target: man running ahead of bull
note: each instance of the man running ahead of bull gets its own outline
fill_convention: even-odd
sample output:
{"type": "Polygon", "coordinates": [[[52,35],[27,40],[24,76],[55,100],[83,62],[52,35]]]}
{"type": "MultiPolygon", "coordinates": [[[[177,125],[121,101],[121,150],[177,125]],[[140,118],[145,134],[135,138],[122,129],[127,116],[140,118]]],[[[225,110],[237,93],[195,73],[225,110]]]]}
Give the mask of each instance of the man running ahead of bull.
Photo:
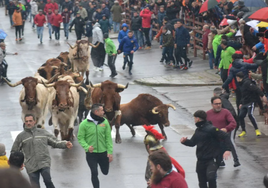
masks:
{"type": "Polygon", "coordinates": [[[103,106],[100,104],[95,104],[91,106],[91,111],[85,120],[81,122],[78,133],[77,137],[80,144],[84,149],[86,153],[86,159],[89,166],[91,170],[91,180],[94,188],[100,188],[99,182],[98,175],[98,163],[101,170],[104,175],[107,175],[109,171],[109,164],[113,159],[112,152],[113,154],[113,144],[111,134],[111,129],[108,120],[103,117],[104,113],[103,106]]]}

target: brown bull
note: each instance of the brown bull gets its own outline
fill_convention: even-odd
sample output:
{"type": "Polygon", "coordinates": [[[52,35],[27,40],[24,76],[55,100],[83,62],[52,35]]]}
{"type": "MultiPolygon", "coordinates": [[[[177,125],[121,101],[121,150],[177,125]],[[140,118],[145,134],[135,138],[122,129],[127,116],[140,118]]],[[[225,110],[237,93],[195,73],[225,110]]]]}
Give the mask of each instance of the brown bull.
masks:
{"type": "Polygon", "coordinates": [[[55,58],[50,58],[52,59],[48,59],[45,64],[42,65],[38,70],[38,72],[40,75],[41,76],[48,80],[56,74],[59,73],[63,74],[65,72],[64,67],[65,66],[67,65],[64,63],[59,59],[55,58]]]}
{"type": "Polygon", "coordinates": [[[162,101],[155,97],[149,94],[141,94],[128,103],[120,105],[121,114],[123,114],[118,118],[120,119],[120,123],[121,125],[126,124],[130,129],[133,136],[135,136],[135,131],[132,126],[141,125],[153,125],[158,124],[160,128],[163,135],[167,140],[167,137],[164,130],[164,126],[169,126],[170,124],[168,117],[168,108],[170,107],[174,109],[175,110],[176,108],[171,104],[163,104],[162,101]]]}
{"type": "Polygon", "coordinates": [[[119,121],[117,116],[121,114],[120,107],[121,97],[118,92],[121,92],[128,87],[128,83],[126,86],[112,82],[108,80],[98,84],[93,85],[90,83],[92,88],[94,88],[91,95],[92,99],[92,104],[94,104],[99,103],[104,105],[104,109],[106,117],[106,118],[110,121],[108,122],[115,121],[116,132],[118,133],[116,139],[116,143],[120,143],[121,139],[119,133],[120,122],[119,121]]]}
{"type": "Polygon", "coordinates": [[[71,64],[68,54],[69,56],[69,52],[61,52],[59,56],[57,58],[59,59],[67,65],[67,69],[71,69],[72,67],[71,68],[71,64]]]}

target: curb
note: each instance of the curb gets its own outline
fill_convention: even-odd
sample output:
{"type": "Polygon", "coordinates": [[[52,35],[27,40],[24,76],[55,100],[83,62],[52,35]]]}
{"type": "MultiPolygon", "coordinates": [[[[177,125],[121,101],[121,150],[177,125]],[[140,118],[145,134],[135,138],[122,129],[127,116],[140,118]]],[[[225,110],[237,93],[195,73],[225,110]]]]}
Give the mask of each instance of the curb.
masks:
{"type": "Polygon", "coordinates": [[[218,82],[214,83],[210,83],[198,84],[180,84],[164,83],[156,83],[148,82],[144,81],[134,80],[134,82],[142,85],[153,86],[161,87],[165,86],[163,87],[167,86],[165,87],[176,86],[218,86],[223,84],[218,82]]]}

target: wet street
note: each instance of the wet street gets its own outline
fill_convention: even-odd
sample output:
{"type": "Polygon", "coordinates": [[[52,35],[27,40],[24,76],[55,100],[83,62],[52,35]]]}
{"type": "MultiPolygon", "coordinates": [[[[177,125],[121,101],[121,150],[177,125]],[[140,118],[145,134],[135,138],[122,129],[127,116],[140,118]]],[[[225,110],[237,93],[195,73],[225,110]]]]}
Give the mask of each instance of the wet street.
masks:
{"type": "MultiPolygon", "coordinates": [[[[195,148],[186,147],[180,143],[180,138],[184,135],[189,137],[193,134],[195,127],[191,113],[187,111],[178,104],[173,102],[163,94],[171,94],[176,95],[178,90],[184,89],[179,87],[173,87],[165,92],[163,88],[160,91],[156,88],[135,84],[134,80],[140,78],[158,76],[169,74],[186,74],[183,71],[166,68],[159,62],[162,50],[158,49],[158,44],[154,41],[152,50],[148,51],[142,50],[136,52],[134,56],[133,77],[129,76],[127,71],[122,70],[122,65],[123,59],[122,54],[117,57],[116,66],[119,74],[114,80],[109,77],[110,73],[109,67],[105,67],[103,72],[94,72],[92,62],[90,62],[90,80],[93,84],[108,80],[118,83],[123,84],[129,83],[129,87],[120,93],[121,97],[121,103],[127,103],[137,96],[142,93],[148,93],[157,97],[165,103],[171,103],[177,108],[176,111],[169,109],[169,118],[171,126],[165,128],[168,139],[163,144],[171,156],[179,162],[186,172],[186,178],[189,188],[198,188],[198,183],[195,168],[196,159],[195,154],[195,148]]],[[[26,20],[24,39],[20,42],[15,42],[15,29],[10,27],[9,18],[4,15],[4,9],[0,7],[0,28],[4,30],[9,34],[5,41],[7,45],[7,52],[19,52],[18,56],[8,55],[6,59],[9,65],[8,72],[8,77],[14,83],[25,77],[34,75],[39,67],[48,59],[56,57],[62,52],[68,51],[69,48],[64,37],[63,31],[61,31],[61,37],[59,46],[53,39],[49,41],[48,28],[44,30],[43,44],[40,46],[36,32],[32,30],[30,22],[26,20]]],[[[110,165],[109,175],[104,177],[99,170],[99,176],[101,187],[106,188],[142,188],[147,186],[144,178],[147,159],[147,153],[144,146],[143,140],[145,133],[143,127],[139,126],[135,128],[136,132],[136,136],[132,137],[129,128],[124,124],[120,129],[122,144],[114,144],[114,160],[110,165]]],[[[84,151],[75,138],[73,142],[74,147],[70,150],[50,149],[52,161],[51,172],[53,181],[56,187],[61,188],[87,188],[92,187],[90,170],[86,162],[84,151]]],[[[262,179],[267,170],[263,168],[262,161],[259,161],[252,157],[244,147],[238,147],[237,150],[242,166],[234,169],[232,159],[226,162],[226,167],[218,169],[218,188],[245,188],[262,187],[262,179]]],[[[5,84],[0,86],[0,143],[5,143],[8,157],[15,137],[22,129],[21,112],[21,108],[19,104],[19,94],[22,88],[21,85],[13,88],[5,84]]],[[[187,71],[197,72],[208,68],[208,63],[198,58],[192,58],[194,61],[193,67],[187,71]]],[[[68,41],[71,45],[75,43],[75,34],[73,30],[68,41]]],[[[45,128],[50,132],[53,133],[53,127],[48,125],[47,120],[45,128]]],[[[79,127],[75,126],[75,136],[79,127]]],[[[27,177],[26,171],[23,169],[23,174],[27,177]]],[[[114,142],[114,130],[112,133],[114,142]]],[[[202,101],[198,106],[202,106],[202,101]]],[[[117,39],[115,42],[118,45],[117,39]]],[[[158,126],[155,127],[159,130],[158,126]]]]}

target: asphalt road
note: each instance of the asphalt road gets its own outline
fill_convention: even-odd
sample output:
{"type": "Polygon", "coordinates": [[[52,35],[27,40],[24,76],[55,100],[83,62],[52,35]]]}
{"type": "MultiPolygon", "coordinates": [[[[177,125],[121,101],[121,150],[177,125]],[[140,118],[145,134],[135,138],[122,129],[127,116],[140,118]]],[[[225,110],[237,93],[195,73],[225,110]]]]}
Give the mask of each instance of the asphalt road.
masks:
{"type": "MultiPolygon", "coordinates": [[[[68,46],[63,38],[63,32],[61,32],[61,37],[60,44],[56,45],[54,40],[49,40],[47,27],[45,29],[43,43],[41,46],[35,32],[31,28],[31,24],[27,21],[25,27],[25,37],[22,42],[15,42],[14,32],[14,28],[10,29],[8,17],[4,17],[4,9],[0,7],[0,28],[5,30],[9,35],[6,41],[8,52],[18,52],[19,56],[8,56],[6,59],[9,64],[8,76],[14,83],[28,76],[33,76],[37,69],[49,58],[57,57],[61,52],[68,51],[68,46]]],[[[104,176],[99,171],[100,177],[101,187],[124,188],[129,188],[146,187],[146,183],[144,177],[147,155],[143,142],[145,132],[142,127],[136,127],[137,135],[133,138],[127,126],[122,126],[120,130],[122,140],[121,144],[114,144],[114,160],[110,166],[110,171],[108,176],[104,176]]],[[[176,74],[185,74],[183,71],[166,68],[158,62],[161,56],[161,50],[156,50],[157,46],[155,42],[152,50],[146,51],[142,50],[135,53],[134,60],[133,76],[129,77],[127,71],[121,70],[122,62],[122,55],[119,55],[116,64],[119,74],[113,81],[117,83],[124,84],[130,82],[130,87],[121,93],[122,103],[128,102],[141,93],[149,93],[159,98],[165,103],[171,103],[170,100],[153,88],[145,86],[136,85],[133,80],[138,78],[151,77],[155,75],[176,74]]],[[[190,188],[194,188],[198,187],[197,177],[195,171],[195,148],[191,148],[181,145],[179,141],[182,136],[191,136],[195,127],[191,114],[178,105],[173,103],[177,107],[177,111],[169,110],[169,115],[171,126],[165,129],[168,139],[163,144],[171,156],[175,158],[182,165],[186,172],[186,180],[190,188]]],[[[52,161],[51,171],[53,180],[56,187],[74,188],[79,187],[81,188],[92,187],[90,177],[90,171],[85,159],[85,154],[75,138],[73,142],[74,146],[71,150],[50,149],[52,161]]],[[[240,159],[242,166],[234,169],[232,160],[227,161],[227,167],[218,171],[218,187],[231,188],[241,188],[262,187],[262,178],[265,173],[265,169],[255,160],[249,156],[246,150],[238,148],[240,159]]],[[[11,88],[6,85],[0,85],[0,142],[6,145],[8,156],[15,136],[22,130],[21,111],[18,99],[22,86],[11,88]]],[[[106,66],[103,72],[94,72],[91,65],[90,74],[90,82],[97,83],[109,79],[110,71],[106,66]]],[[[208,68],[208,63],[194,58],[194,63],[193,67],[187,71],[196,72],[208,68]]],[[[69,41],[72,45],[75,41],[75,34],[71,33],[69,41]]],[[[48,126],[46,122],[46,129],[52,133],[53,127],[48,126]]],[[[27,176],[24,169],[23,174],[27,176]]],[[[181,88],[174,88],[175,91],[181,88]]],[[[171,89],[166,92],[173,92],[171,89]]],[[[75,127],[76,134],[78,127],[75,127]]]]}

